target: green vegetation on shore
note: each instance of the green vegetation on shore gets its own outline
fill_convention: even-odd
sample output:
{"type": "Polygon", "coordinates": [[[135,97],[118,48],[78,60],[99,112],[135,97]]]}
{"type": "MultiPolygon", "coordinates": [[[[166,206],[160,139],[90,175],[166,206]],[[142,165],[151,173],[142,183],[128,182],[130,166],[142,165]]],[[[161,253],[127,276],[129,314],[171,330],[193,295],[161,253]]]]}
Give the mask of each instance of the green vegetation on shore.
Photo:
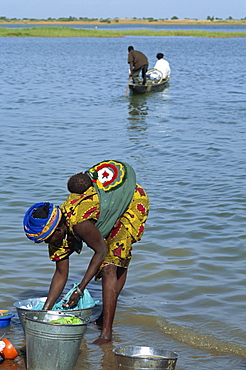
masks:
{"type": "Polygon", "coordinates": [[[64,27],[44,27],[22,28],[10,28],[0,27],[0,37],[113,37],[136,36],[179,36],[204,37],[217,38],[240,37],[246,37],[246,33],[242,32],[217,32],[189,30],[185,31],[176,30],[170,31],[163,31],[141,30],[124,30],[118,31],[91,29],[79,29],[64,27]]]}

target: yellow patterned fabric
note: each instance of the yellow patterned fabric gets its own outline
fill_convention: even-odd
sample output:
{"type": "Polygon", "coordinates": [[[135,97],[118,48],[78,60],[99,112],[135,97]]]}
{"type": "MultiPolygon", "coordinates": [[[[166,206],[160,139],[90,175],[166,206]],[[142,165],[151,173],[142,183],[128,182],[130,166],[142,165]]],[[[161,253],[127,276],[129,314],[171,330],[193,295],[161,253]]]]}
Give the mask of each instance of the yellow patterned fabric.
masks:
{"type": "MultiPolygon", "coordinates": [[[[100,278],[100,269],[107,264],[114,264],[118,266],[127,268],[131,259],[132,244],[140,240],[143,234],[149,210],[149,200],[145,191],[141,186],[137,184],[135,190],[133,198],[128,208],[120,218],[115,228],[113,228],[106,240],[109,250],[104,262],[101,266],[96,279],[100,278]]],[[[73,226],[85,220],[98,220],[100,213],[100,205],[98,196],[94,187],[90,187],[84,194],[71,194],[63,204],[61,209],[66,218],[67,224],[70,233],[73,234],[73,226]]],[[[69,236],[68,238],[61,247],[57,247],[49,245],[50,260],[55,261],[68,257],[74,250],[69,242],[69,236]]]]}
{"type": "Polygon", "coordinates": [[[82,194],[77,194],[73,193],[69,195],[66,201],[62,204],[61,208],[62,212],[66,219],[70,234],[73,234],[73,226],[77,224],[86,220],[92,219],[96,221],[99,217],[100,213],[100,205],[98,196],[95,187],[91,186],[82,194]]]}

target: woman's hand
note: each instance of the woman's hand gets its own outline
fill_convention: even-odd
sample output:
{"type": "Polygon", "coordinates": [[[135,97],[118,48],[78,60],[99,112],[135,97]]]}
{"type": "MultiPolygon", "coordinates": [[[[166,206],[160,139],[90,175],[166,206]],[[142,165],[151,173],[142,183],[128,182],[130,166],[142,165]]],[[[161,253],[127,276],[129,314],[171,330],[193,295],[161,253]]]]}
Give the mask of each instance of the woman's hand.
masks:
{"type": "Polygon", "coordinates": [[[67,307],[71,307],[75,305],[76,305],[76,304],[78,301],[80,297],[80,296],[77,290],[75,290],[71,295],[69,300],[68,302],[63,304],[63,306],[69,308],[67,307]]]}

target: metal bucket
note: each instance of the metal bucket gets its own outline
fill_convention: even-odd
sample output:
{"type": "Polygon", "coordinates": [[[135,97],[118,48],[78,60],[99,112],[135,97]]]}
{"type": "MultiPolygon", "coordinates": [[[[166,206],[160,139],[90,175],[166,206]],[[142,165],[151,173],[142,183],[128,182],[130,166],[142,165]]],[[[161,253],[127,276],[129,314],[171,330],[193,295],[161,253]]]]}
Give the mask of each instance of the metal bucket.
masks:
{"type": "MultiPolygon", "coordinates": [[[[35,313],[40,313],[49,312],[51,311],[43,310],[34,310],[31,308],[36,306],[41,302],[45,303],[47,297],[44,297],[40,298],[32,298],[16,302],[12,305],[16,308],[23,330],[25,334],[25,314],[32,312],[35,313]],[[23,306],[27,307],[29,308],[23,308],[23,306]]],[[[58,314],[63,313],[67,313],[65,314],[77,316],[83,319],[84,323],[89,323],[91,315],[92,315],[92,309],[94,306],[84,309],[74,309],[58,311],[52,310],[51,312],[58,314]]]]}
{"type": "Polygon", "coordinates": [[[50,323],[49,321],[58,319],[62,317],[75,316],[64,313],[57,314],[52,311],[44,312],[33,312],[25,315],[26,326],[26,347],[27,369],[30,370],[72,370],[76,363],[79,352],[80,345],[87,327],[80,317],[81,323],[79,324],[74,324],[70,325],[50,323]]]}
{"type": "Polygon", "coordinates": [[[124,346],[122,347],[118,347],[113,350],[115,355],[116,367],[117,370],[145,370],[149,369],[162,370],[164,369],[169,370],[174,370],[177,362],[178,356],[175,352],[172,352],[168,350],[164,350],[160,348],[149,347],[145,346],[124,346]]]}

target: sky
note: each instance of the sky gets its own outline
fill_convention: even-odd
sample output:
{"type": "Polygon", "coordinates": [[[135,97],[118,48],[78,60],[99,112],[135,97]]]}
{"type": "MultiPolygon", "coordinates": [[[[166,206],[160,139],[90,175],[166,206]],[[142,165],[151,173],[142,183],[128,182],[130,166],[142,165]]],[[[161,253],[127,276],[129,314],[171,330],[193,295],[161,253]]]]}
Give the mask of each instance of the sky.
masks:
{"type": "Polygon", "coordinates": [[[246,18],[246,0],[151,0],[58,0],[0,0],[0,16],[11,18],[32,18],[41,19],[67,17],[74,16],[72,17],[105,18],[147,18],[152,17],[157,19],[177,17],[180,19],[186,18],[195,19],[206,19],[207,16],[224,19],[231,17],[234,19],[246,18]]]}

